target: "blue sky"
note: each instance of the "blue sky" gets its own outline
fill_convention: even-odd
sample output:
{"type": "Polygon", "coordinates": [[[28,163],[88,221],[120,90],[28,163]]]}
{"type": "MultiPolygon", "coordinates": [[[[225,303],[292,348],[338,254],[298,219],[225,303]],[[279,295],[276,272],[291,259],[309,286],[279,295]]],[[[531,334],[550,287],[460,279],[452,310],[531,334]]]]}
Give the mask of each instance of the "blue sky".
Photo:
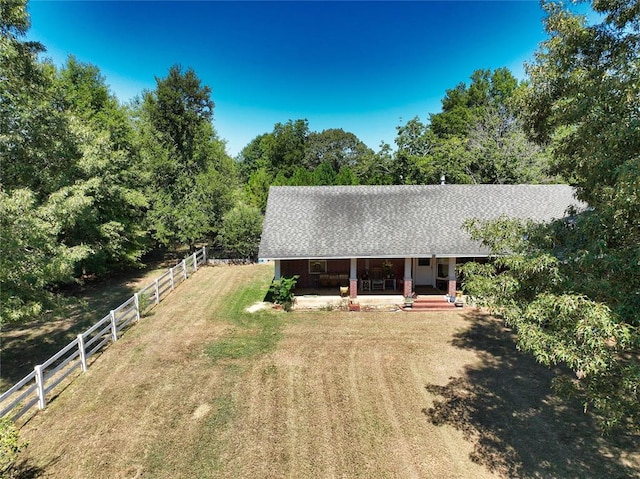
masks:
{"type": "Polygon", "coordinates": [[[144,90],[155,88],[155,77],[165,77],[171,65],[192,66],[204,84],[211,86],[214,103],[214,126],[233,157],[256,135],[272,131],[275,122],[307,118],[312,132],[336,127],[352,132],[376,151],[383,140],[393,146],[397,126],[416,116],[427,121],[429,113],[437,113],[446,90],[468,80],[474,69],[507,67],[519,78],[524,78],[523,63],[531,60],[539,42],[546,38],[542,25],[543,13],[537,1],[469,1],[350,2],[334,1],[276,2],[74,1],[70,2],[30,0],[29,7],[32,23],[28,38],[44,43],[47,56],[60,66],[71,53],[81,61],[97,65],[114,94],[124,103],[144,90]]]}

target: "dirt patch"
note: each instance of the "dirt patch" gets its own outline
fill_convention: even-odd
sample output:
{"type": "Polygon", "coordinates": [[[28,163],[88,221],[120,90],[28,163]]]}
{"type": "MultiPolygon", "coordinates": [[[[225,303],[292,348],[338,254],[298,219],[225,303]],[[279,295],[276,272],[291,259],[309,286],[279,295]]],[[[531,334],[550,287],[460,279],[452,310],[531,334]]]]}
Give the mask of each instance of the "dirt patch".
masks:
{"type": "MultiPolygon", "coordinates": [[[[578,405],[555,400],[550,389],[551,373],[517,352],[509,332],[495,319],[468,311],[440,313],[334,312],[293,312],[260,311],[247,316],[246,321],[283,321],[282,338],[268,354],[231,356],[214,362],[204,351],[242,329],[242,317],[231,325],[222,306],[238,297],[235,290],[255,276],[264,276],[265,287],[273,273],[262,265],[203,269],[111,348],[79,379],[22,429],[23,438],[32,442],[24,458],[46,478],[225,478],[346,477],[353,478],[640,477],[639,437],[603,438],[578,405]]],[[[237,305],[241,311],[255,302],[237,305]]]]}
{"type": "Polygon", "coordinates": [[[252,313],[271,307],[271,304],[263,301],[261,301],[253,304],[247,308],[246,309],[247,312],[252,313]]]}

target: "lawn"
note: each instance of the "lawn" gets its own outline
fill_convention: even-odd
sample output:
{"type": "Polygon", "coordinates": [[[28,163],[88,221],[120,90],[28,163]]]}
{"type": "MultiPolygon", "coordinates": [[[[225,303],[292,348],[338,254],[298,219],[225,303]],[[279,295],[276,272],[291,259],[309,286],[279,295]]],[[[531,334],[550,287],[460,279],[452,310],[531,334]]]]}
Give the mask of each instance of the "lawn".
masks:
{"type": "Polygon", "coordinates": [[[512,334],[493,318],[472,310],[442,313],[364,312],[285,312],[268,310],[248,313],[245,308],[264,298],[273,269],[266,265],[203,268],[101,355],[87,372],[62,391],[50,405],[21,428],[21,437],[31,443],[22,456],[29,477],[72,478],[278,478],[345,477],[349,478],[640,477],[640,439],[636,436],[601,437],[591,417],[582,413],[580,405],[556,400],[550,393],[551,373],[515,351],[512,334]]]}
{"type": "Polygon", "coordinates": [[[82,285],[77,285],[68,296],[71,300],[67,306],[60,311],[44,313],[42,319],[25,324],[4,324],[0,332],[1,353],[0,392],[4,392],[32,371],[35,365],[43,363],[73,340],[79,333],[83,332],[131,297],[135,293],[165,272],[168,267],[176,263],[157,262],[146,269],[82,285]]]}

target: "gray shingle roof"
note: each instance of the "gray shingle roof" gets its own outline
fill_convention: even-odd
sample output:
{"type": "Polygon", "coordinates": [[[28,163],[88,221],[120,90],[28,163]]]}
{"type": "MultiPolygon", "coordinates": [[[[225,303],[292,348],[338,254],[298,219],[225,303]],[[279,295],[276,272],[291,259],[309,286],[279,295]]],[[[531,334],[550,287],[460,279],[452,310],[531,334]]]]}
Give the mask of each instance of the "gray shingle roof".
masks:
{"type": "Polygon", "coordinates": [[[411,185],[399,186],[270,187],[268,200],[258,257],[266,259],[380,257],[481,256],[488,253],[478,242],[472,241],[461,226],[466,218],[492,219],[504,215],[542,222],[564,217],[568,206],[581,204],[574,198],[574,190],[566,185],[411,185]]]}

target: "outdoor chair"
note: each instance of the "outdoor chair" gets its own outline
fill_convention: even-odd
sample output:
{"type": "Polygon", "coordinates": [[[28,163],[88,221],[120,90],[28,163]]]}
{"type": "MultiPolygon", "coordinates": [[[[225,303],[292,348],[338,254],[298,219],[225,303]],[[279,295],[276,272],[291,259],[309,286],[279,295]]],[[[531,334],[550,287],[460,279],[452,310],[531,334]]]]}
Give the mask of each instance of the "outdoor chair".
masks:
{"type": "Polygon", "coordinates": [[[382,270],[379,268],[374,268],[371,272],[371,287],[372,291],[379,290],[385,290],[385,284],[382,270]]]}

